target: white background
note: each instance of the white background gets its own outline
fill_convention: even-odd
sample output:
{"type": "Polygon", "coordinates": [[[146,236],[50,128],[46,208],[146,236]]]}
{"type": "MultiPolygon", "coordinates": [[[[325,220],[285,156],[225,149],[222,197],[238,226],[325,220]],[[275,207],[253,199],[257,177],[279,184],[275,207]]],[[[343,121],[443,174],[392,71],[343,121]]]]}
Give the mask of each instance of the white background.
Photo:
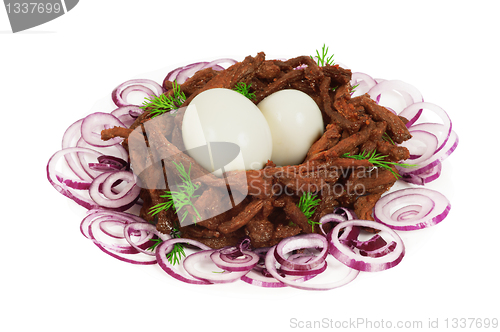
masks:
{"type": "Polygon", "coordinates": [[[3,156],[1,165],[2,219],[0,298],[5,308],[0,311],[0,325],[9,326],[9,331],[45,330],[58,331],[171,331],[215,328],[219,331],[277,331],[298,330],[290,320],[311,321],[324,319],[343,322],[360,318],[375,322],[422,321],[424,327],[438,318],[439,327],[445,327],[445,319],[462,318],[500,318],[498,311],[498,178],[497,169],[499,61],[497,6],[495,1],[318,1],[314,2],[232,1],[106,1],[86,0],[62,17],[24,32],[12,34],[5,11],[0,8],[0,91],[3,128],[0,132],[3,156]],[[62,135],[68,126],[91,110],[95,102],[107,96],[115,86],[126,80],[157,69],[224,57],[238,59],[263,51],[270,57],[290,57],[312,54],[325,43],[338,61],[375,77],[402,80],[416,86],[427,101],[440,105],[449,113],[460,139],[458,149],[444,162],[443,177],[432,185],[450,198],[453,207],[448,217],[414,245],[408,243],[408,253],[400,265],[388,271],[362,274],[352,283],[342,288],[326,292],[311,292],[292,289],[263,289],[240,282],[228,285],[201,287],[187,285],[172,279],[157,268],[136,266],[117,261],[103,253],[81,235],[79,226],[83,211],[53,189],[46,177],[46,164],[51,155],[59,149],[62,135]]]}

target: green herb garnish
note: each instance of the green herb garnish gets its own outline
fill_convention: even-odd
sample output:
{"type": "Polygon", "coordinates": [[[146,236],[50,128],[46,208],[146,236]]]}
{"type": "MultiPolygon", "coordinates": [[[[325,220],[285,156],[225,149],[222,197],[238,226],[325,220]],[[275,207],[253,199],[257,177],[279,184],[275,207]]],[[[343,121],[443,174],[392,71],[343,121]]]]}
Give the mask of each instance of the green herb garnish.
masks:
{"type": "Polygon", "coordinates": [[[402,177],[398,173],[394,172],[390,165],[395,165],[403,167],[414,167],[418,165],[393,162],[384,160],[387,155],[383,155],[376,153],[376,150],[373,150],[371,153],[363,151],[361,154],[351,156],[348,152],[342,155],[343,158],[350,158],[360,160],[367,160],[371,163],[376,167],[384,168],[388,170],[397,178],[402,177]]]}
{"type": "Polygon", "coordinates": [[[353,94],[354,93],[356,89],[360,84],[359,83],[351,87],[351,94],[353,94]]]}
{"type": "MultiPolygon", "coordinates": [[[[166,256],[169,262],[173,265],[180,263],[181,256],[186,257],[186,255],[184,251],[184,246],[179,243],[175,243],[172,250],[166,256]]],[[[155,242],[155,244],[146,250],[154,251],[159,244],[163,242],[163,240],[159,238],[149,240],[155,242]]],[[[180,237],[178,228],[173,228],[171,232],[171,236],[174,238],[178,238],[180,237]]]]}
{"type": "MultiPolygon", "coordinates": [[[[332,54],[331,56],[327,57],[328,51],[328,47],[324,47],[326,46],[324,44],[322,48],[321,55],[318,50],[316,50],[317,58],[317,64],[322,67],[326,65],[334,65],[333,57],[334,55],[332,54]]],[[[312,58],[310,59],[314,59],[313,56],[309,56],[312,58]]]]}
{"type": "Polygon", "coordinates": [[[387,132],[384,132],[383,136],[382,134],[382,139],[392,144],[393,145],[395,145],[394,141],[392,139],[388,134],[387,132]]]}
{"type": "MultiPolygon", "coordinates": [[[[183,184],[177,185],[178,191],[165,191],[165,195],[160,195],[160,197],[169,199],[166,202],[158,204],[150,208],[150,213],[154,215],[164,210],[167,210],[173,208],[177,214],[185,207],[191,206],[199,219],[202,219],[191,199],[198,197],[200,195],[195,195],[195,191],[199,188],[200,184],[194,184],[191,179],[190,175],[191,167],[191,163],[187,172],[181,163],[178,164],[172,161],[176,167],[177,170],[182,181],[183,184]]],[[[182,223],[189,213],[188,209],[185,208],[179,223],[182,223]]],[[[193,215],[194,223],[196,223],[197,218],[193,215]]]]}
{"type": "Polygon", "coordinates": [[[168,95],[163,94],[149,98],[144,98],[148,102],[145,101],[141,107],[144,111],[147,108],[151,108],[150,113],[152,118],[170,111],[176,110],[183,104],[186,99],[185,95],[180,89],[180,85],[174,80],[172,85],[173,93],[172,95],[168,95]]]}
{"type": "Polygon", "coordinates": [[[157,239],[152,239],[149,241],[155,242],[152,246],[146,249],[146,250],[153,251],[155,250],[157,246],[163,242],[163,240],[159,238],[155,238],[157,239]]]}
{"type": "Polygon", "coordinates": [[[255,99],[255,93],[252,93],[249,91],[252,84],[251,83],[247,85],[247,84],[243,82],[240,82],[236,84],[233,90],[243,95],[249,99],[255,99]]]}
{"type": "Polygon", "coordinates": [[[312,232],[314,232],[314,225],[316,224],[320,224],[319,222],[315,222],[310,219],[314,213],[316,209],[316,206],[318,206],[320,201],[322,200],[318,199],[315,199],[316,195],[313,196],[310,192],[305,192],[301,197],[298,204],[297,205],[299,208],[304,214],[308,219],[308,223],[312,226],[312,232]]]}

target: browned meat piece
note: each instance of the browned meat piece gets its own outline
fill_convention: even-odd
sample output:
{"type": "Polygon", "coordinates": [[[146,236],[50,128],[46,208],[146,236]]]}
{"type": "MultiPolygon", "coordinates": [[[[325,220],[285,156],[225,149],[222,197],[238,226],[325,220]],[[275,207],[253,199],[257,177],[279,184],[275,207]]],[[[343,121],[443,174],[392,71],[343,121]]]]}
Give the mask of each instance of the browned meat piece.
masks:
{"type": "Polygon", "coordinates": [[[218,230],[223,233],[226,234],[233,232],[240,228],[244,226],[262,209],[264,202],[263,200],[254,200],[248,204],[238,215],[234,217],[230,220],[223,223],[218,226],[218,230]]]}
{"type": "MultiPolygon", "coordinates": [[[[346,187],[348,189],[349,193],[354,192],[358,193],[362,192],[362,194],[368,193],[377,192],[393,185],[397,180],[395,175],[390,171],[386,169],[376,168],[370,171],[363,171],[353,172],[350,178],[347,182],[346,187]]],[[[397,171],[393,165],[392,170],[397,173],[397,171]]]]}
{"type": "Polygon", "coordinates": [[[219,249],[228,246],[234,246],[238,243],[241,238],[245,236],[245,234],[242,229],[226,235],[221,232],[217,238],[216,236],[210,237],[198,237],[199,233],[193,232],[193,228],[194,229],[199,226],[191,225],[185,228],[181,228],[181,235],[183,238],[187,238],[196,240],[210,247],[215,249],[219,249]]]}
{"type": "MultiPolygon", "coordinates": [[[[312,225],[308,223],[308,218],[304,214],[299,208],[294,201],[291,196],[284,195],[283,198],[285,204],[283,208],[285,213],[289,220],[299,227],[305,233],[312,233],[312,225]]],[[[319,228],[315,227],[315,231],[319,228]]]]}
{"type": "Polygon", "coordinates": [[[409,150],[407,148],[400,146],[394,145],[388,142],[384,141],[377,141],[376,144],[376,148],[378,153],[388,156],[387,159],[393,161],[399,161],[408,159],[410,156],[409,150]]]}
{"type": "Polygon", "coordinates": [[[250,237],[253,247],[260,247],[264,246],[267,242],[271,240],[274,230],[274,226],[269,220],[265,219],[257,218],[253,218],[255,219],[250,220],[245,227],[246,234],[250,237]]]}
{"type": "Polygon", "coordinates": [[[368,220],[374,220],[372,215],[373,209],[376,203],[380,198],[383,192],[377,193],[359,197],[354,204],[354,211],[359,219],[368,220]]]}
{"type": "MultiPolygon", "coordinates": [[[[215,77],[219,72],[214,70],[211,68],[206,68],[195,73],[192,77],[187,79],[181,86],[181,90],[187,97],[206,85],[209,81],[215,77]]],[[[172,82],[166,81],[164,83],[164,87],[167,91],[172,89],[172,82]]]]}
{"type": "Polygon", "coordinates": [[[385,121],[387,124],[387,131],[391,138],[397,143],[401,143],[411,138],[411,135],[402,120],[396,115],[384,107],[377,104],[374,100],[369,97],[366,93],[365,95],[357,97],[352,99],[352,104],[356,105],[360,105],[364,107],[365,111],[372,116],[375,121],[385,121]]]}
{"type": "Polygon", "coordinates": [[[121,137],[126,139],[132,131],[131,129],[120,127],[114,126],[113,128],[105,129],[101,131],[101,140],[106,141],[116,137],[121,137]]]}
{"type": "Polygon", "coordinates": [[[341,157],[345,153],[352,152],[355,148],[364,143],[368,140],[370,136],[372,131],[375,127],[374,122],[368,120],[366,125],[358,132],[342,140],[332,148],[322,153],[316,155],[315,160],[325,155],[329,157],[341,157]]]}
{"type": "Polygon", "coordinates": [[[279,184],[280,184],[286,187],[281,190],[287,194],[292,194],[301,195],[305,192],[317,192],[321,191],[331,183],[335,183],[339,177],[339,173],[334,169],[325,169],[321,168],[313,171],[299,173],[289,172],[277,173],[275,176],[279,184]]]}
{"type": "Polygon", "coordinates": [[[268,85],[266,89],[261,91],[257,91],[255,94],[255,103],[259,103],[261,101],[266,97],[277,91],[284,89],[292,82],[299,81],[304,78],[304,71],[300,70],[292,70],[281,77],[272,83],[268,85]]]}
{"type": "Polygon", "coordinates": [[[335,90],[334,102],[333,103],[334,109],[338,111],[345,119],[355,122],[359,120],[359,115],[355,108],[353,104],[349,103],[350,97],[351,89],[350,85],[346,84],[339,87],[335,90]]]}
{"type": "Polygon", "coordinates": [[[274,231],[273,236],[270,243],[268,243],[268,247],[274,245],[280,241],[281,240],[288,237],[294,236],[300,233],[301,232],[301,228],[299,226],[295,225],[291,225],[277,224],[275,227],[274,231]]]}
{"type": "Polygon", "coordinates": [[[339,129],[336,124],[331,123],[327,125],[326,130],[322,136],[311,146],[306,156],[305,161],[309,160],[315,155],[319,153],[329,149],[338,143],[340,136],[339,129]]]}
{"type": "Polygon", "coordinates": [[[325,76],[331,78],[332,85],[335,87],[342,85],[348,84],[350,82],[352,75],[351,70],[342,68],[338,65],[330,66],[331,65],[327,65],[323,67],[322,68],[323,72],[325,76]]]}
{"type": "Polygon", "coordinates": [[[280,68],[272,61],[267,60],[269,61],[264,61],[260,67],[256,70],[255,74],[257,78],[265,80],[271,80],[276,77],[277,77],[280,72],[280,68]]]}
{"type": "Polygon", "coordinates": [[[194,92],[186,99],[182,106],[187,106],[194,97],[200,93],[209,89],[216,88],[232,88],[239,82],[250,81],[257,70],[264,60],[265,55],[262,51],[255,57],[248,56],[241,62],[236,63],[225,70],[219,73],[206,83],[205,85],[194,92]]]}

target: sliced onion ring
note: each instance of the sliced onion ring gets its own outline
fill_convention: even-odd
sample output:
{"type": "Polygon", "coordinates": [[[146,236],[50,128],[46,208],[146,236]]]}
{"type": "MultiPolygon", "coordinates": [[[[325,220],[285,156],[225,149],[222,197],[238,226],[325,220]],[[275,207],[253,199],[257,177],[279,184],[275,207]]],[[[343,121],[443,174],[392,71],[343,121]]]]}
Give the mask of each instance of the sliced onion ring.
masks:
{"type": "Polygon", "coordinates": [[[95,147],[105,147],[110,146],[121,143],[123,139],[119,137],[115,137],[103,142],[101,138],[101,131],[107,128],[111,128],[115,126],[120,127],[125,127],[125,125],[113,115],[109,113],[97,112],[91,114],[84,118],[81,127],[81,134],[83,139],[89,144],[95,147]]]}
{"type": "Polygon", "coordinates": [[[117,209],[122,211],[126,210],[132,206],[138,198],[141,188],[136,185],[134,175],[131,171],[117,171],[111,172],[103,173],[94,179],[89,188],[90,197],[100,206],[112,209],[117,209]],[[111,190],[116,182],[121,180],[129,183],[123,189],[121,193],[116,194],[111,190]]]}
{"type": "MultiPolygon", "coordinates": [[[[100,224],[112,222],[116,226],[122,227],[123,229],[130,223],[139,221],[137,216],[123,212],[118,212],[100,209],[92,209],[82,221],[80,225],[80,230],[85,237],[93,241],[96,246],[104,252],[113,257],[122,261],[134,264],[147,265],[156,264],[156,259],[142,255],[136,256],[140,253],[135,248],[128,243],[121,244],[119,243],[108,242],[95,235],[94,229],[101,231],[100,224]]],[[[146,233],[141,233],[138,242],[145,244],[151,237],[146,233]]],[[[116,236],[109,236],[106,231],[102,233],[113,240],[117,238],[116,236]]]]}
{"type": "Polygon", "coordinates": [[[442,221],[448,214],[451,208],[449,200],[442,194],[434,190],[426,188],[407,188],[398,190],[381,197],[375,205],[373,215],[375,220],[393,229],[407,231],[420,229],[432,226],[442,221]]]}
{"type": "Polygon", "coordinates": [[[162,242],[156,249],[156,258],[160,267],[168,274],[178,280],[187,283],[193,284],[208,285],[212,283],[205,280],[201,280],[193,277],[189,275],[188,276],[184,275],[168,261],[167,255],[173,248],[174,244],[179,243],[186,243],[197,247],[203,250],[212,250],[211,248],[198,241],[190,239],[184,238],[173,238],[162,242]]]}
{"type": "Polygon", "coordinates": [[[60,158],[68,154],[79,153],[86,153],[99,156],[103,153],[87,148],[74,147],[72,148],[65,148],[55,153],[48,161],[46,171],[48,180],[51,184],[58,192],[71,199],[78,204],[88,209],[98,208],[101,207],[91,199],[82,195],[78,190],[90,188],[91,182],[78,180],[69,179],[65,176],[56,170],[56,167],[60,158]]]}
{"type": "Polygon", "coordinates": [[[404,244],[398,234],[392,229],[387,226],[374,221],[354,219],[337,225],[327,236],[330,244],[330,253],[338,260],[347,266],[354,269],[361,271],[375,272],[385,270],[393,267],[399,264],[404,256],[405,250],[404,244]],[[391,236],[396,245],[392,251],[378,257],[368,257],[354,251],[351,246],[344,244],[339,238],[339,234],[342,229],[350,226],[363,227],[367,227],[386,232],[387,234],[391,236]]]}
{"type": "Polygon", "coordinates": [[[152,236],[152,235],[156,235],[163,241],[173,238],[169,234],[165,234],[158,231],[155,225],[145,222],[135,222],[127,225],[124,229],[124,237],[130,245],[138,251],[151,256],[156,256],[156,252],[146,249],[151,247],[151,245],[144,246],[144,241],[145,243],[144,237],[141,237],[142,241],[140,242],[134,242],[131,237],[132,233],[138,232],[145,232],[149,234],[148,243],[152,236]]]}
{"type": "Polygon", "coordinates": [[[325,237],[319,234],[312,233],[310,234],[303,234],[281,240],[276,246],[275,255],[278,262],[282,265],[294,270],[309,270],[321,264],[325,260],[328,253],[328,243],[325,237]],[[298,262],[290,260],[285,256],[290,252],[299,249],[306,249],[308,248],[321,248],[321,252],[315,258],[311,259],[307,262],[298,262]]]}
{"type": "Polygon", "coordinates": [[[419,90],[413,86],[405,82],[398,80],[384,80],[380,81],[368,91],[368,93],[372,99],[376,100],[380,99],[381,94],[387,91],[396,91],[400,93],[404,99],[406,106],[408,106],[419,102],[423,102],[423,98],[419,90]]]}
{"type": "MultiPolygon", "coordinates": [[[[150,96],[150,97],[159,96],[164,92],[163,88],[159,84],[152,80],[146,79],[134,79],[125,82],[121,84],[113,90],[112,95],[112,99],[116,106],[121,107],[131,105],[126,99],[126,96],[131,89],[136,90],[140,90],[144,92],[150,96]],[[134,86],[134,88],[126,89],[130,86],[134,86]],[[148,86],[152,87],[153,89],[152,91],[148,86]]],[[[137,106],[142,106],[140,105],[134,105],[137,106]]]]}
{"type": "Polygon", "coordinates": [[[328,290],[336,288],[343,286],[347,284],[353,280],[359,275],[359,271],[354,269],[350,269],[347,275],[343,279],[335,281],[325,284],[307,284],[302,281],[298,282],[281,276],[278,271],[276,267],[277,260],[276,262],[275,254],[276,246],[270,248],[266,255],[265,260],[265,265],[267,270],[274,278],[283,283],[291,287],[306,290],[328,290]]]}
{"type": "Polygon", "coordinates": [[[183,266],[188,273],[195,278],[206,281],[212,283],[226,283],[233,282],[240,279],[244,275],[248,272],[248,270],[238,271],[221,271],[223,272],[207,270],[209,271],[204,271],[198,268],[197,265],[198,263],[202,263],[203,261],[212,262],[211,255],[217,250],[203,250],[192,254],[186,257],[183,262],[183,266]]]}
{"type": "Polygon", "coordinates": [[[214,263],[216,265],[220,268],[227,271],[233,272],[248,271],[253,268],[258,264],[260,257],[256,254],[250,251],[241,251],[241,255],[233,258],[228,255],[224,255],[224,250],[217,250],[212,253],[210,257],[214,263]]]}
{"type": "Polygon", "coordinates": [[[427,159],[421,162],[415,167],[406,168],[400,167],[396,165],[396,167],[401,176],[410,175],[416,175],[423,174],[428,172],[439,164],[451,154],[455,150],[458,145],[459,141],[458,135],[452,129],[450,136],[445,145],[442,149],[435,153],[427,159]]]}

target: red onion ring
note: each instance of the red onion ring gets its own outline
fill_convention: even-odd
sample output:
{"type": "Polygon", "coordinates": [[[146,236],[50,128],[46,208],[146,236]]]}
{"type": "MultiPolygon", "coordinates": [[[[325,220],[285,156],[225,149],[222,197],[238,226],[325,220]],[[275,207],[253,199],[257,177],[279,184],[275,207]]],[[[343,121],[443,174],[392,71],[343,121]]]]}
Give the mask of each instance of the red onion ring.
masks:
{"type": "Polygon", "coordinates": [[[102,172],[111,172],[123,170],[128,166],[128,162],[127,162],[121,158],[116,157],[107,155],[102,155],[97,158],[98,163],[89,163],[88,165],[91,170],[102,172]]]}
{"type": "Polygon", "coordinates": [[[155,225],[145,222],[135,222],[127,225],[124,229],[124,237],[129,244],[138,251],[147,255],[156,256],[155,250],[146,250],[154,244],[150,240],[154,234],[163,241],[168,240],[172,238],[170,235],[162,233],[158,231],[155,225]],[[132,234],[138,232],[147,232],[149,237],[147,238],[141,236],[142,241],[138,242],[134,242],[131,237],[132,234]],[[146,240],[149,245],[145,246],[144,244],[146,240]]]}
{"type": "Polygon", "coordinates": [[[402,96],[407,106],[408,106],[414,103],[422,102],[423,98],[420,92],[413,86],[405,82],[398,80],[384,80],[380,81],[367,92],[373,100],[380,100],[381,95],[385,92],[391,91],[395,91],[400,92],[402,96]]]}
{"type": "Polygon", "coordinates": [[[344,216],[340,215],[341,214],[329,213],[331,214],[327,214],[320,218],[320,220],[318,221],[320,224],[319,226],[324,236],[325,235],[326,237],[327,234],[323,228],[324,224],[331,223],[340,223],[347,220],[344,216]]]}
{"type": "MultiPolygon", "coordinates": [[[[62,139],[62,149],[64,149],[77,146],[77,143],[81,137],[81,124],[84,119],[80,119],[68,127],[65,132],[62,139]]],[[[76,176],[78,176],[81,180],[85,180],[90,182],[93,178],[84,170],[75,153],[65,154],[64,157],[68,166],[76,176]]]]}
{"type": "Polygon", "coordinates": [[[276,246],[275,252],[276,260],[282,265],[290,269],[297,270],[309,270],[321,264],[325,260],[328,253],[328,243],[325,237],[319,234],[312,233],[310,234],[303,234],[281,240],[276,246]],[[285,255],[290,252],[299,249],[305,249],[307,248],[321,248],[321,253],[305,263],[298,262],[287,259],[285,255]]]}
{"type": "Polygon", "coordinates": [[[434,155],[438,145],[438,140],[436,136],[426,131],[416,130],[411,131],[412,137],[410,140],[403,142],[400,146],[406,147],[410,153],[410,159],[407,159],[413,164],[418,164],[429,159],[434,155]]]}
{"type": "Polygon", "coordinates": [[[311,285],[301,281],[299,282],[282,277],[278,272],[276,265],[277,261],[275,257],[276,245],[275,247],[270,248],[266,255],[265,260],[265,265],[267,270],[274,278],[283,283],[291,287],[306,290],[328,290],[336,288],[343,286],[347,284],[353,280],[359,275],[359,271],[350,268],[348,273],[343,279],[324,284],[319,284],[311,285]]]}
{"type": "Polygon", "coordinates": [[[117,209],[121,211],[124,211],[131,207],[138,199],[141,188],[136,185],[134,173],[128,171],[118,171],[110,173],[103,173],[94,179],[89,188],[89,195],[99,206],[111,209],[117,209]],[[119,194],[114,193],[111,189],[118,180],[126,181],[128,183],[119,194]]]}
{"type": "Polygon", "coordinates": [[[447,198],[437,191],[426,188],[408,188],[392,192],[383,196],[375,205],[373,215],[375,220],[393,229],[407,231],[421,229],[435,225],[443,220],[448,214],[451,208],[451,204],[447,198]]]}
{"type": "MultiPolygon", "coordinates": [[[[440,117],[443,122],[443,126],[446,128],[444,137],[448,137],[452,129],[452,123],[450,118],[446,112],[440,107],[432,103],[426,102],[417,102],[406,107],[399,115],[404,117],[409,120],[406,124],[407,128],[411,128],[419,118],[423,111],[423,110],[427,110],[431,111],[440,117]]],[[[446,143],[441,138],[440,143],[440,148],[446,143]]]]}
{"type": "Polygon", "coordinates": [[[440,176],[442,168],[442,164],[438,163],[437,165],[420,174],[402,174],[402,180],[406,181],[406,182],[415,184],[420,185],[424,185],[435,180],[440,176]]]}
{"type": "Polygon", "coordinates": [[[213,284],[207,281],[194,278],[190,275],[186,276],[179,272],[179,270],[172,265],[168,260],[166,256],[173,248],[173,245],[177,243],[186,243],[197,247],[203,250],[212,250],[211,248],[198,241],[184,238],[173,238],[164,241],[156,247],[156,258],[159,265],[165,272],[176,279],[186,283],[195,284],[206,285],[213,284]]]}
{"type": "Polygon", "coordinates": [[[112,115],[116,117],[120,121],[128,128],[133,124],[138,116],[144,112],[144,110],[138,106],[136,105],[125,105],[127,106],[122,106],[117,108],[111,112],[112,115]]]}
{"type": "Polygon", "coordinates": [[[385,270],[393,267],[399,264],[404,256],[405,250],[404,244],[398,234],[392,229],[387,226],[374,221],[354,219],[337,225],[327,236],[330,244],[330,254],[347,266],[355,270],[373,272],[385,270]],[[351,246],[344,243],[339,238],[339,232],[344,228],[349,226],[367,227],[386,232],[387,234],[391,236],[396,244],[395,248],[393,250],[378,257],[370,257],[364,256],[359,253],[355,252],[351,246]]]}
{"type": "Polygon", "coordinates": [[[439,164],[450,155],[457,147],[459,142],[458,135],[452,130],[450,134],[449,138],[443,148],[424,161],[421,161],[416,167],[406,168],[401,167],[396,165],[396,167],[401,176],[410,175],[418,175],[423,174],[428,172],[439,164]]]}
{"type": "Polygon", "coordinates": [[[350,83],[352,87],[357,86],[353,95],[354,96],[362,95],[366,93],[378,83],[371,77],[371,76],[364,73],[358,72],[354,72],[356,73],[352,73],[350,83]]]}
{"type": "Polygon", "coordinates": [[[184,82],[198,71],[207,68],[211,68],[217,71],[225,70],[220,64],[223,63],[228,63],[230,66],[238,62],[234,59],[224,58],[208,62],[198,62],[190,64],[185,66],[179,67],[169,72],[166,76],[163,83],[165,85],[166,81],[173,82],[175,79],[178,84],[183,84],[184,82]]]}
{"type": "MultiPolygon", "coordinates": [[[[302,270],[292,269],[282,265],[279,271],[283,272],[285,275],[300,276],[316,275],[321,273],[325,271],[327,267],[327,263],[325,259],[322,263],[315,267],[308,270],[302,270]]],[[[289,255],[288,260],[296,263],[305,264],[309,263],[312,260],[316,258],[316,256],[310,254],[300,253],[289,255]]]]}
{"type": "Polygon", "coordinates": [[[200,270],[197,266],[198,263],[209,262],[213,262],[211,256],[218,250],[203,250],[192,254],[186,257],[183,262],[183,267],[192,277],[212,283],[229,283],[238,280],[247,273],[249,269],[241,271],[225,271],[221,272],[213,271],[210,269],[207,271],[200,270]]]}
{"type": "Polygon", "coordinates": [[[69,148],[63,149],[55,153],[48,161],[46,170],[48,181],[58,192],[71,199],[78,204],[88,209],[99,208],[99,205],[95,203],[92,199],[85,197],[80,193],[75,190],[89,189],[92,182],[86,181],[68,179],[62,174],[56,170],[56,167],[60,158],[68,154],[75,153],[86,153],[96,155],[102,155],[101,153],[92,149],[75,147],[73,148],[69,148]]]}
{"type": "Polygon", "coordinates": [[[81,134],[83,139],[89,144],[95,147],[105,147],[110,146],[121,143],[123,140],[123,138],[117,137],[112,138],[104,142],[101,138],[101,131],[107,128],[111,128],[115,126],[120,127],[125,127],[125,125],[113,115],[109,113],[96,112],[91,114],[84,118],[81,127],[81,134]]]}
{"type": "Polygon", "coordinates": [[[236,257],[232,257],[228,255],[224,255],[224,249],[220,250],[215,250],[210,256],[215,265],[224,270],[231,272],[235,272],[248,271],[255,267],[259,263],[260,256],[250,251],[241,251],[241,255],[236,257]]]}
{"type": "MultiPolygon", "coordinates": [[[[90,210],[87,216],[82,221],[80,225],[80,230],[85,237],[93,241],[96,246],[104,252],[113,257],[122,261],[134,264],[147,265],[156,264],[156,259],[143,259],[147,256],[137,256],[139,257],[134,259],[127,255],[134,255],[135,258],[139,252],[132,246],[128,243],[109,243],[100,238],[96,237],[95,230],[99,230],[105,235],[113,240],[125,238],[122,236],[109,236],[106,232],[102,232],[103,227],[100,225],[103,223],[112,223],[116,226],[122,227],[122,232],[130,222],[137,222],[137,216],[122,212],[117,212],[99,209],[97,210],[90,210]]],[[[143,243],[145,246],[152,245],[146,242],[152,237],[147,233],[141,232],[139,238],[139,242],[143,243]]]]}
{"type": "MultiPolygon", "coordinates": [[[[125,99],[129,92],[134,91],[141,91],[145,93],[151,97],[160,96],[164,91],[163,87],[154,81],[147,79],[134,79],[125,82],[121,84],[113,90],[111,96],[114,103],[119,107],[127,106],[132,104],[125,99]],[[154,89],[149,89],[148,85],[153,88],[154,89]]],[[[137,106],[142,106],[140,105],[134,105],[137,106]]]]}

